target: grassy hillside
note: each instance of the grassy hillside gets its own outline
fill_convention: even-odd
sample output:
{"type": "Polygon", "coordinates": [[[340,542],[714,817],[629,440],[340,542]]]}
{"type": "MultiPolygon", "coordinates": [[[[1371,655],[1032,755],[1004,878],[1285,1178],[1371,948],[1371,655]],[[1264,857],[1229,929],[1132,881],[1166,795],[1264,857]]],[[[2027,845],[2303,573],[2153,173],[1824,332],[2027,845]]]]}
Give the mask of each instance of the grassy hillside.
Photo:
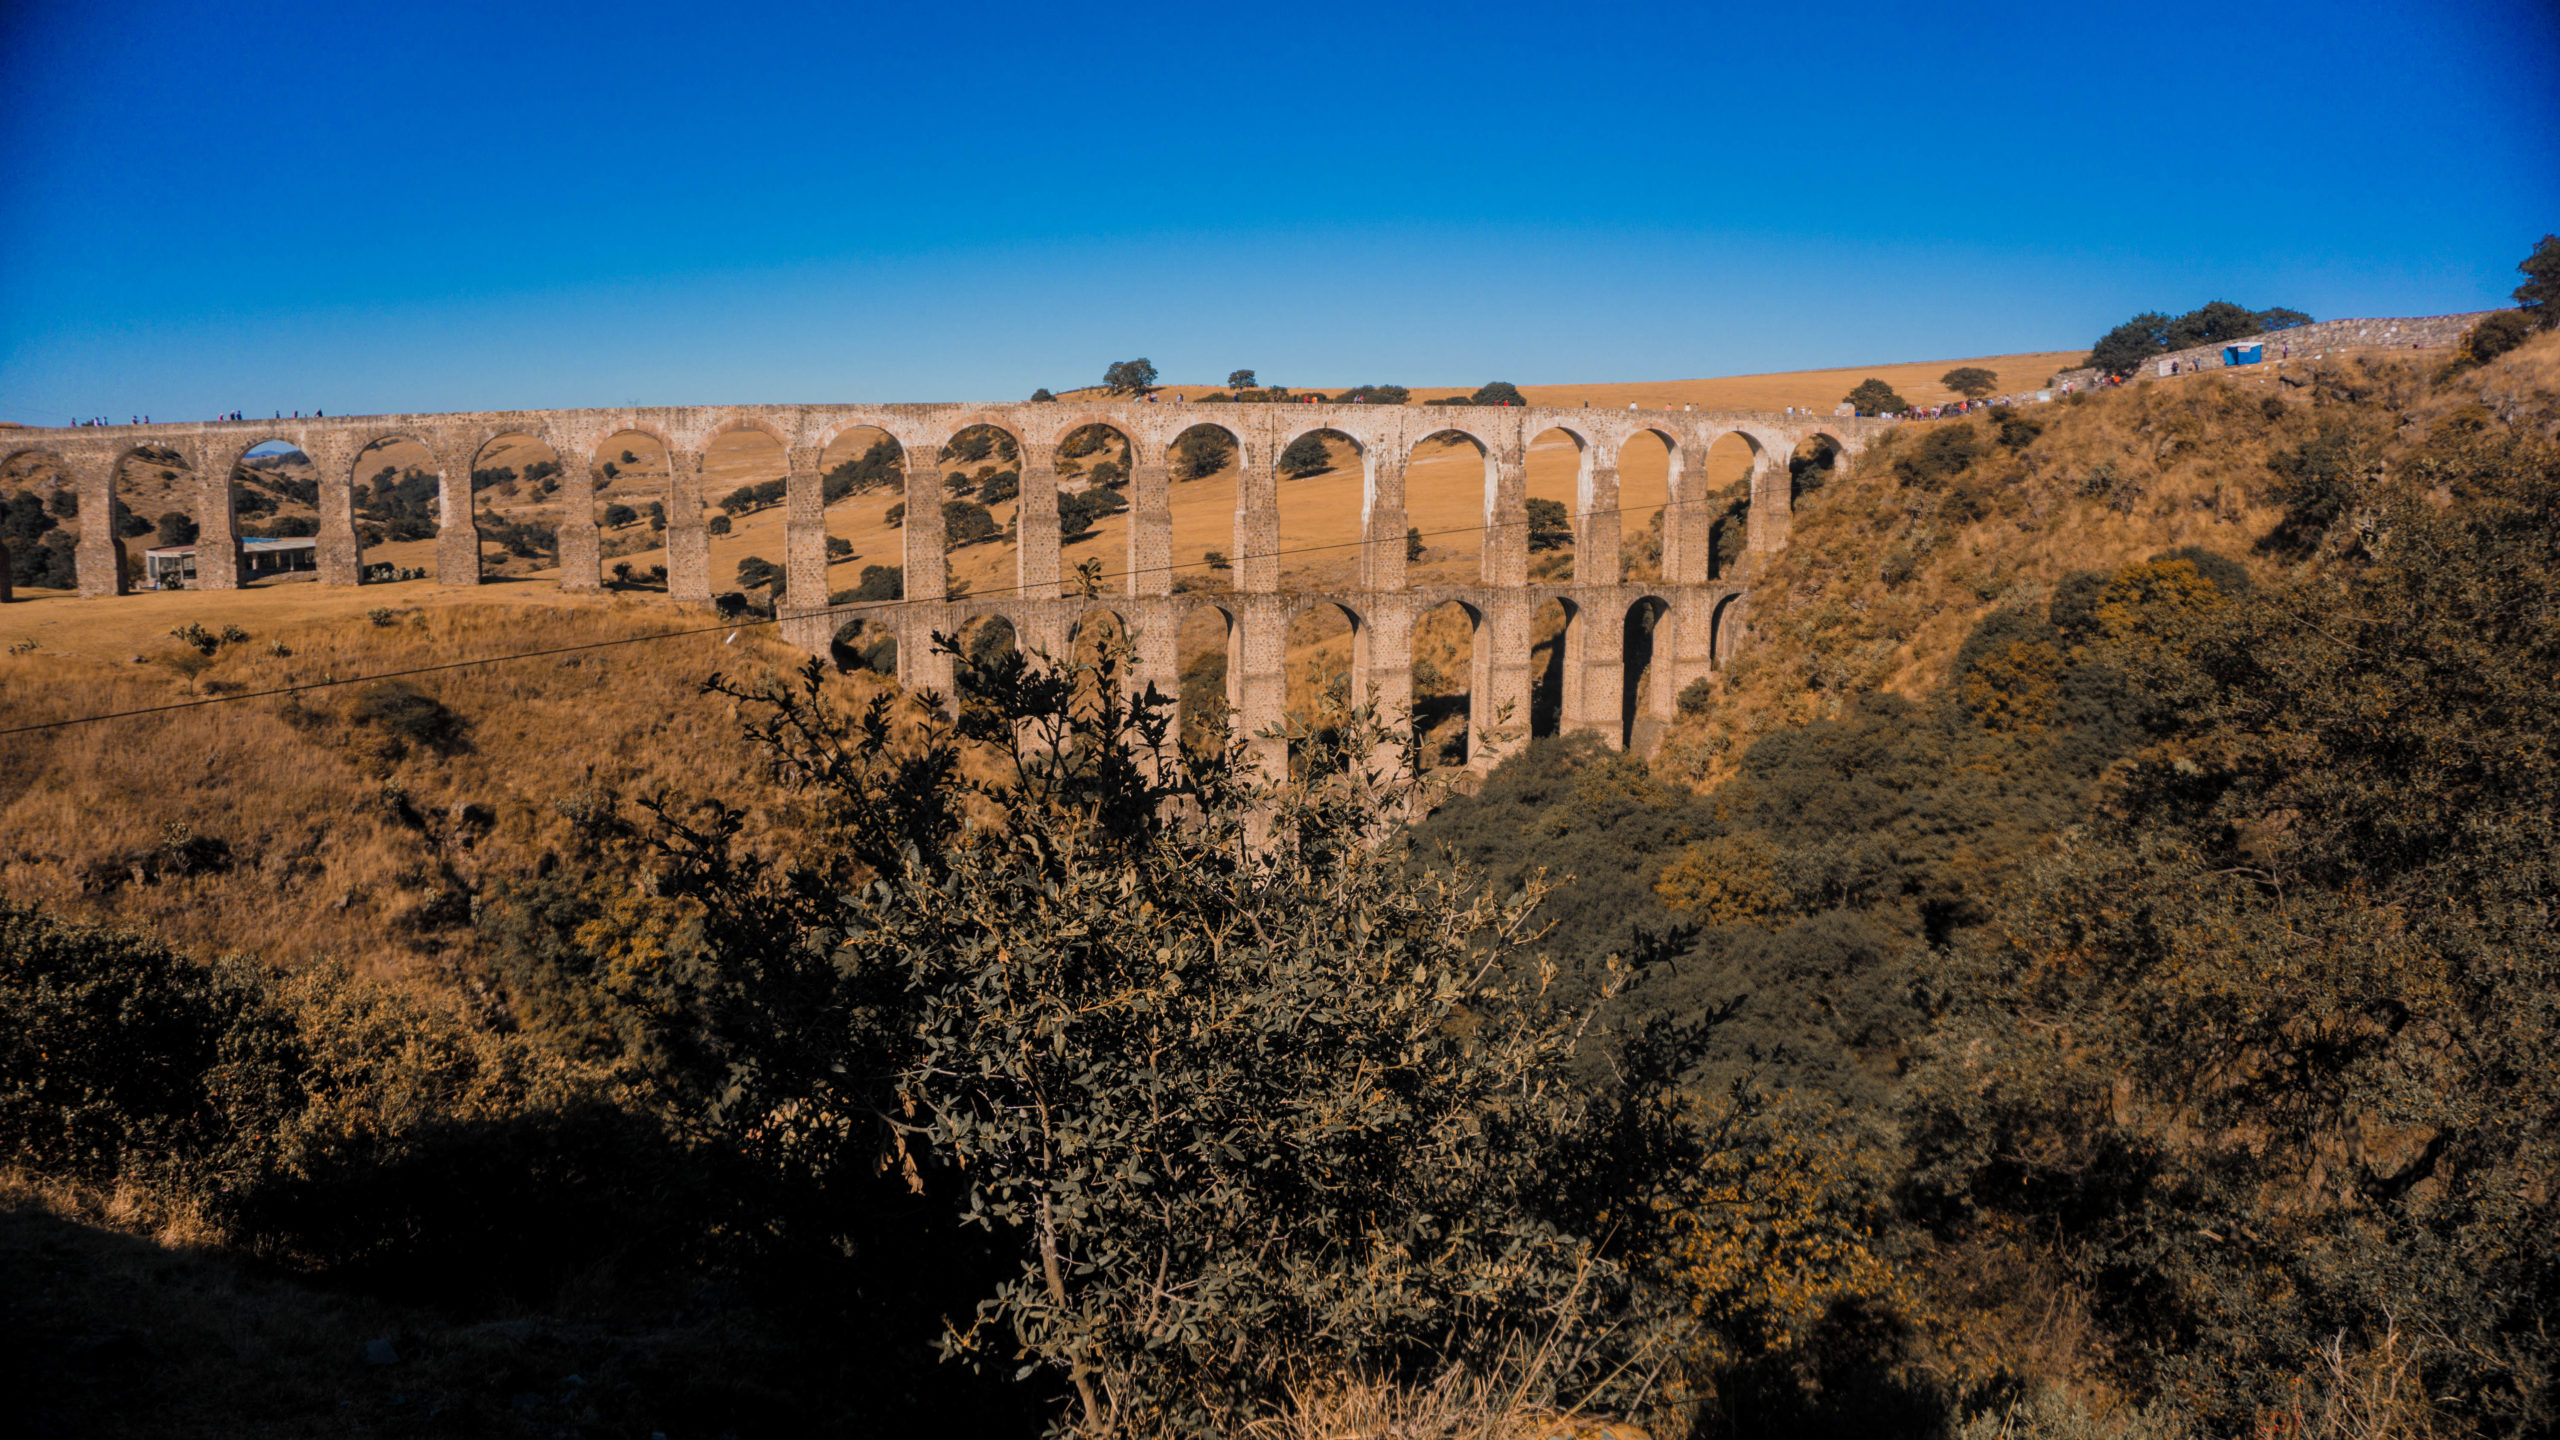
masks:
{"type": "Polygon", "coordinates": [[[1912,424],[1892,433],[1843,479],[1798,500],[1790,547],[1752,583],[1750,642],[1717,683],[1712,705],[1685,718],[1668,743],[1669,768],[1695,782],[1727,775],[1733,757],[1757,734],[1839,714],[1853,695],[1877,689],[1913,699],[1943,683],[1962,637],[1997,607],[2038,601],[2074,571],[2108,570],[2172,549],[2197,545],[2259,570],[2285,562],[2268,541],[2280,517],[2269,459],[2341,428],[2407,439],[2464,405],[2506,406],[2560,376],[2560,343],[2547,338],[2447,386],[2429,386],[2442,356],[2379,353],[2285,370],[2156,379],[2015,414],[1912,424]]]}

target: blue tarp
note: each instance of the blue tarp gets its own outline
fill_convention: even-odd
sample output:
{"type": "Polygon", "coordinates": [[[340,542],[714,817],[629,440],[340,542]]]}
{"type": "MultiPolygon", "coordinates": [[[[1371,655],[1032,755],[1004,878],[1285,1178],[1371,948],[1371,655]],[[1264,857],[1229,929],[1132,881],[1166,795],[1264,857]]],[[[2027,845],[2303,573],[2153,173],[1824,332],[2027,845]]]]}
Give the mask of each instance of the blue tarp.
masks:
{"type": "Polygon", "coordinates": [[[2223,349],[2223,362],[2228,366],[2254,365],[2263,360],[2263,342],[2246,342],[2227,346],[2223,349]]]}

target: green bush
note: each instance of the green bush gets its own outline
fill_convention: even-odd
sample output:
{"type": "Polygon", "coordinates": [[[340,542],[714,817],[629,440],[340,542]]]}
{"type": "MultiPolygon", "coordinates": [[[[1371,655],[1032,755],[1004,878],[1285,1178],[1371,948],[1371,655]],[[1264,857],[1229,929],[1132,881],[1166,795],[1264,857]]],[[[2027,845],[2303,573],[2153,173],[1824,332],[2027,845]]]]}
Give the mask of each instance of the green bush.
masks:
{"type": "Polygon", "coordinates": [[[302,1059],[286,1020],[274,1010],[254,968],[235,962],[203,966],[146,937],[57,921],[0,897],[0,1152],[12,1163],[101,1185],[131,1174],[192,1184],[254,1172],[260,1143],[295,1105],[294,1077],[302,1059]]]}
{"type": "Polygon", "coordinates": [[[1986,454],[1980,432],[1968,420],[1933,429],[1916,446],[1906,447],[1907,453],[1897,455],[1892,462],[1893,471],[1902,484],[1926,491],[1941,491],[1986,454]]]}

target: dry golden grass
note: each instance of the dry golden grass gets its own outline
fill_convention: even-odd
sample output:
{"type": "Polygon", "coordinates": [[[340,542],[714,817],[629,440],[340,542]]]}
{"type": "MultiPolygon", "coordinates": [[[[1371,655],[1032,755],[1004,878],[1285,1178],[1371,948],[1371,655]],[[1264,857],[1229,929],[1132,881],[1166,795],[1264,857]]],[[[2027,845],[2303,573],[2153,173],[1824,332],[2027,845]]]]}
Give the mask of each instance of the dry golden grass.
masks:
{"type": "MultiPolygon", "coordinates": [[[[2264,569],[2257,545],[2277,521],[2266,461],[2348,411],[2313,411],[2309,386],[2285,385],[2275,365],[2154,380],[2022,412],[2047,428],[2024,452],[1983,462],[1978,472],[1993,479],[1988,513],[1960,520],[1946,497],[1903,486],[1892,463],[1934,430],[1981,419],[1905,425],[1842,479],[1799,501],[1789,548],[1751,583],[1751,645],[1723,672],[1710,713],[1676,727],[1665,753],[1673,772],[1700,784],[1722,777],[1754,736],[1835,714],[1859,691],[1880,690],[1916,698],[1940,686],[1961,640],[1996,606],[2042,600],[2071,571],[2117,567],[2192,544],[2264,569]],[[1908,566],[1909,578],[1893,583],[1887,571],[1908,566]]],[[[2366,416],[2403,414],[2415,425],[2469,403],[2507,410],[2531,390],[2560,388],[2560,336],[2547,336],[2449,385],[2430,384],[2446,352],[2369,351],[2321,362],[2327,372],[2373,394],[2366,416]]],[[[2282,373],[2304,380],[2316,367],[2298,361],[2282,373]]]]}
{"type": "MultiPolygon", "coordinates": [[[[1940,376],[1961,365],[1993,369],[2004,390],[2037,389],[2057,372],[2081,364],[2087,351],[2078,349],[2058,352],[2026,352],[1973,358],[1892,362],[1794,372],[1657,381],[1520,384],[1518,388],[1531,405],[1618,408],[1636,404],[1651,409],[1692,405],[1705,409],[1781,409],[1791,406],[1828,411],[1865,377],[1882,378],[1915,404],[1933,405],[1960,398],[1937,383],[1940,376]]],[[[1415,402],[1472,394],[1477,384],[1409,387],[1415,402]]],[[[1160,387],[1165,397],[1196,397],[1220,392],[1223,386],[1174,383],[1160,387]]],[[[1293,390],[1338,393],[1350,386],[1292,383],[1293,390]]],[[[1061,393],[1061,399],[1098,398],[1105,393],[1097,386],[1061,393]]]]}
{"type": "MultiPolygon", "coordinates": [[[[388,746],[379,730],[348,718],[356,692],[342,687],[287,699],[251,699],[12,737],[0,751],[0,891],[60,913],[155,929],[185,949],[255,949],[280,962],[325,952],[390,974],[468,964],[468,900],[569,846],[571,826],[553,807],[581,790],[713,792],[757,806],[759,825],[771,823],[770,794],[726,704],[704,701],[693,688],[710,671],[755,674],[799,663],[764,630],[667,636],[702,619],[639,597],[568,599],[527,584],[450,592],[420,582],[403,586],[140,595],[117,602],[57,600],[10,607],[2,633],[40,637],[35,653],[0,657],[0,727],[560,645],[651,636],[647,643],[445,672],[413,681],[469,720],[468,748],[450,756],[388,746]],[[161,846],[174,825],[227,843],[237,859],[233,872],[132,882],[113,860],[161,846]],[[196,653],[164,633],[186,621],[251,632],[198,671],[196,653]],[[395,624],[376,626],[356,606],[398,606],[395,624]],[[462,822],[462,806],[486,806],[495,823],[462,822]]],[[[851,695],[881,682],[855,675],[834,682],[851,695]]]]}

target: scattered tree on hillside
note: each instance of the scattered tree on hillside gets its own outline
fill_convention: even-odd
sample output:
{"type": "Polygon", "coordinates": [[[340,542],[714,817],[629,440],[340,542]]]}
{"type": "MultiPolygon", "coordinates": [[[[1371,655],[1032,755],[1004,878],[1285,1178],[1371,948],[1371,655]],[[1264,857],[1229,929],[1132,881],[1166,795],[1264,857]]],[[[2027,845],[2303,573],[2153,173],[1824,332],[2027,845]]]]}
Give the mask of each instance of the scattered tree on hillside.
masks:
{"type": "Polygon", "coordinates": [[[718,507],[724,512],[733,516],[746,514],[781,504],[787,496],[788,483],[786,478],[741,485],[718,501],[718,507]]]}
{"type": "Polygon", "coordinates": [[[1483,406],[1523,406],[1527,404],[1525,398],[1513,383],[1506,381],[1494,381],[1481,386],[1468,397],[1467,404],[1483,406]]]}
{"type": "Polygon", "coordinates": [[[1055,395],[1044,387],[1034,389],[1029,398],[1030,403],[1054,403],[1056,399],[1055,395]]]}
{"type": "Polygon", "coordinates": [[[737,568],[737,583],[742,590],[770,589],[772,600],[779,604],[787,587],[787,570],[758,556],[750,555],[740,561],[737,568]]]}
{"type": "Polygon", "coordinates": [[[118,538],[133,538],[152,533],[155,528],[154,522],[143,518],[132,511],[121,496],[114,499],[111,509],[112,529],[118,538]]]}
{"type": "Polygon", "coordinates": [[[1232,391],[1238,391],[1257,388],[1259,382],[1255,371],[1251,369],[1240,369],[1231,372],[1226,381],[1227,388],[1232,391]]]}
{"type": "Polygon", "coordinates": [[[1127,510],[1130,504],[1118,490],[1097,486],[1080,491],[1063,493],[1058,498],[1062,542],[1072,542],[1089,537],[1100,518],[1127,510]]]}
{"type": "Polygon", "coordinates": [[[943,509],[947,547],[954,549],[998,538],[1003,534],[1003,528],[996,522],[987,506],[972,501],[953,499],[944,502],[943,509]]]}
{"type": "Polygon", "coordinates": [[[1868,377],[1843,398],[1861,415],[1896,414],[1908,408],[1908,402],[1881,379],[1868,377]]]}
{"type": "Polygon", "coordinates": [[[1569,509],[1562,501],[1533,497],[1524,501],[1528,528],[1527,545],[1531,551],[1555,550],[1571,547],[1574,538],[1569,509]]]}
{"type": "Polygon", "coordinates": [[[1226,430],[1213,425],[1203,425],[1186,431],[1173,447],[1172,478],[1177,481],[1192,481],[1218,473],[1234,460],[1236,452],[1235,440],[1226,430]]]}
{"type": "Polygon", "coordinates": [[[192,545],[198,539],[199,527],[191,517],[183,512],[172,511],[161,514],[156,523],[157,541],[162,547],[192,545]]]}
{"type": "Polygon", "coordinates": [[[1330,470],[1333,463],[1320,434],[1311,432],[1294,439],[1281,453],[1277,468],[1280,474],[1289,478],[1302,478],[1330,470]]]}
{"type": "Polygon", "coordinates": [[[860,456],[844,461],[827,471],[821,480],[822,504],[830,505],[851,495],[898,485],[903,482],[902,453],[896,441],[885,437],[872,443],[860,456]]]}
{"type": "Polygon", "coordinates": [[[2516,268],[2527,277],[2512,293],[2523,313],[2540,329],[2560,328],[2560,235],[2547,234],[2516,268]]]}
{"type": "Polygon", "coordinates": [[[704,528],[709,535],[724,535],[732,533],[733,523],[730,514],[723,513],[710,516],[704,528]]]}
{"type": "Polygon", "coordinates": [[[1157,372],[1149,360],[1139,359],[1114,362],[1106,368],[1103,384],[1112,394],[1141,394],[1155,387],[1158,379],[1157,372]]]}
{"type": "Polygon", "coordinates": [[[603,518],[604,525],[609,528],[618,528],[634,524],[641,518],[638,510],[628,504],[614,503],[606,506],[603,518]]]}
{"type": "Polygon", "coordinates": [[[1998,386],[1998,374],[1986,368],[1968,366],[1952,369],[1940,377],[1940,384],[1971,399],[1978,399],[1993,392],[1998,386]]]}

